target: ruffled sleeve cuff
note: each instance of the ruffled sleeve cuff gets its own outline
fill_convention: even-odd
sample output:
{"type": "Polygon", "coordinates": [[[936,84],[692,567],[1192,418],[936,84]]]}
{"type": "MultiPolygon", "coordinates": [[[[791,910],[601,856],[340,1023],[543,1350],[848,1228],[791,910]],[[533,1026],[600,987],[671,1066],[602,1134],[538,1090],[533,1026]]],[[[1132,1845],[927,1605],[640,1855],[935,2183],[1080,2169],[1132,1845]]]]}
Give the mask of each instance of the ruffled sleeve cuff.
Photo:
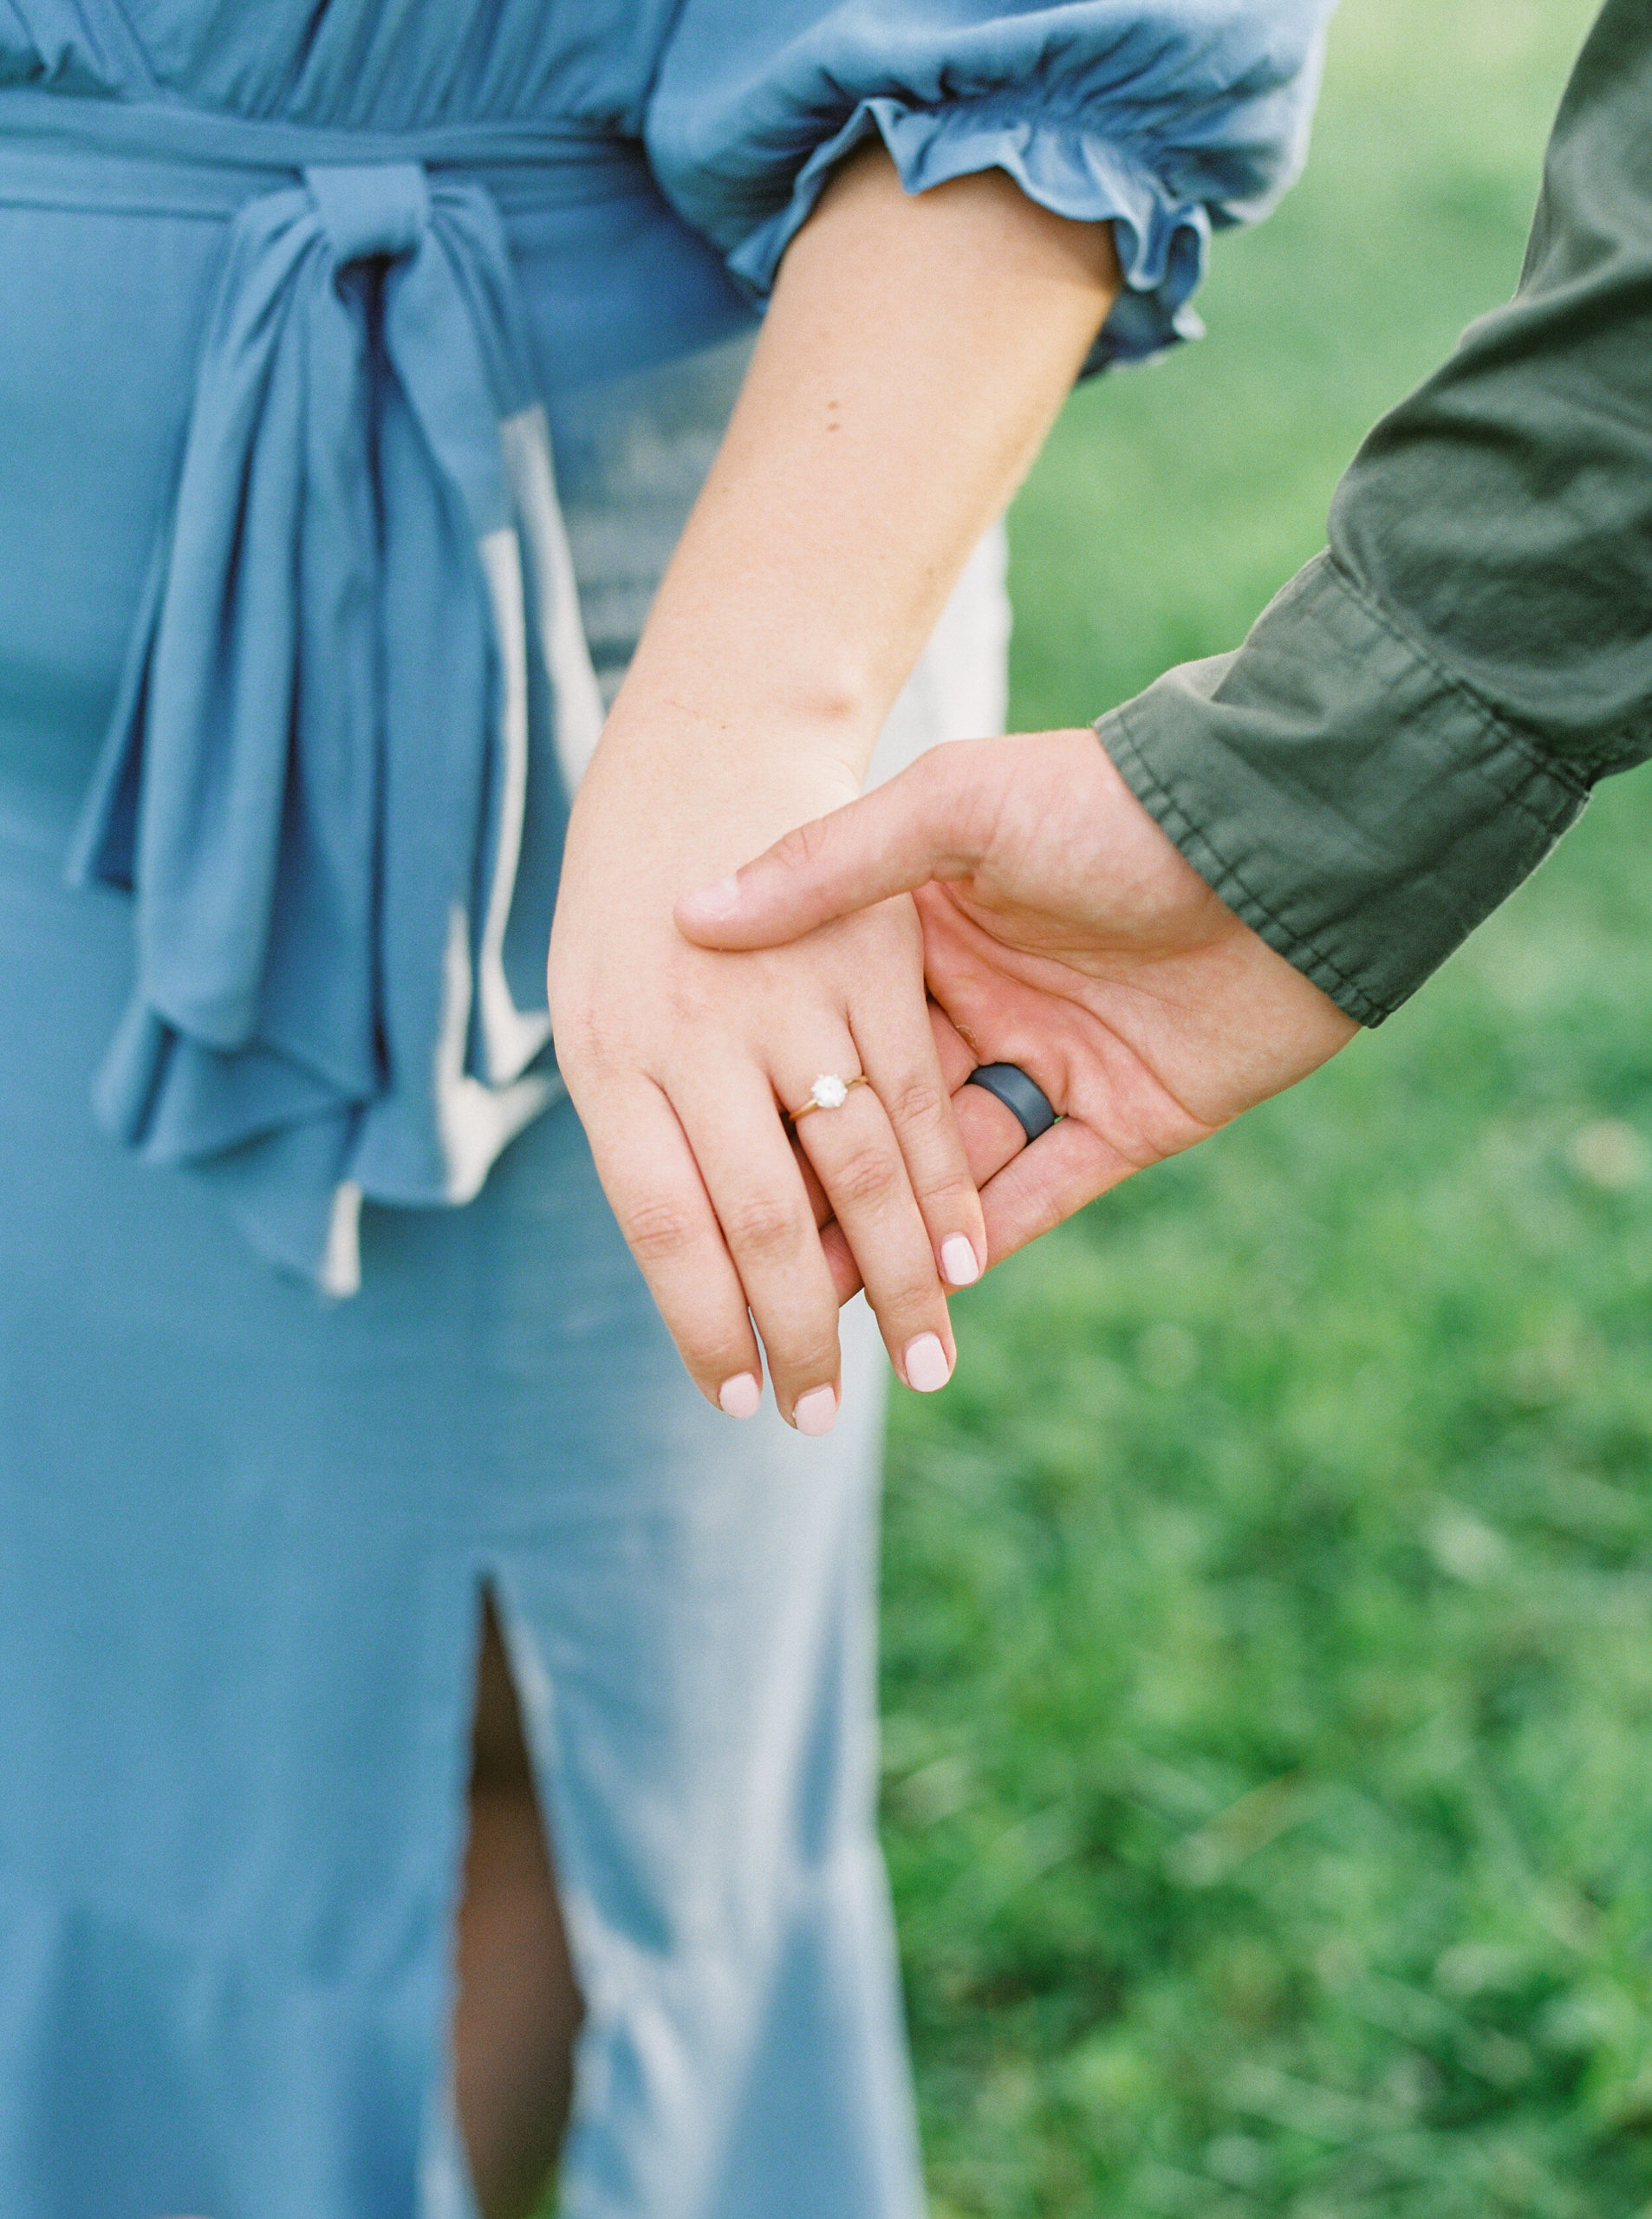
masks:
{"type": "Polygon", "coordinates": [[[1304,159],[1331,0],[1042,0],[1038,7],[1006,8],[1004,0],[685,0],[650,95],[642,133],[657,181],[679,212],[723,253],[736,280],[757,303],[770,290],[783,255],[845,154],[876,133],[914,195],[963,175],[1000,168],[1034,201],[1070,219],[1114,225],[1124,284],[1091,363],[1143,359],[1200,329],[1189,304],[1204,272],[1211,231],[1260,218],[1293,180],[1304,159]]]}
{"type": "Polygon", "coordinates": [[[766,296],[787,246],[813,209],[834,167],[862,140],[880,134],[907,193],[917,194],[953,178],[999,167],[1036,203],[1075,221],[1110,222],[1125,285],[1085,368],[1146,359],[1203,330],[1189,303],[1205,273],[1212,222],[1203,202],[1178,195],[1122,148],[1078,121],[1018,116],[1000,96],[928,111],[881,95],[862,100],[847,124],[803,165],[785,207],[749,233],[729,257],[730,270],[756,301],[766,296]]]}

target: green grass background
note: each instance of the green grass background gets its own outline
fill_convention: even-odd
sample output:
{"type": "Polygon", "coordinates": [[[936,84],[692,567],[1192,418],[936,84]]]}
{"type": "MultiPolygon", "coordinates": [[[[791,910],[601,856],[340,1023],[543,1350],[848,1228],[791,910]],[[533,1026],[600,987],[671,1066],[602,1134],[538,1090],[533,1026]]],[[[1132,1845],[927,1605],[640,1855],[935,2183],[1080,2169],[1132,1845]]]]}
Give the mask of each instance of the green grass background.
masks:
{"type": "MultiPolygon", "coordinates": [[[[1088,2219],[1089,2216],[1607,2219],[1652,2212],[1652,777],[1611,783],[1557,856],[1402,1013],[1290,1096],[1101,1203],[956,1305],[962,1362],[945,1397],[902,1398],[894,1422],[885,1592],[886,1808],[937,2219],[1088,2219]]],[[[1548,120],[1590,12],[1589,0],[1345,0],[1307,177],[1268,225],[1217,243],[1203,347],[1076,394],[1013,514],[1017,724],[1084,721],[1177,660],[1233,644],[1269,594],[1320,544],[1330,491],[1363,429],[1515,283],[1548,120]]]]}

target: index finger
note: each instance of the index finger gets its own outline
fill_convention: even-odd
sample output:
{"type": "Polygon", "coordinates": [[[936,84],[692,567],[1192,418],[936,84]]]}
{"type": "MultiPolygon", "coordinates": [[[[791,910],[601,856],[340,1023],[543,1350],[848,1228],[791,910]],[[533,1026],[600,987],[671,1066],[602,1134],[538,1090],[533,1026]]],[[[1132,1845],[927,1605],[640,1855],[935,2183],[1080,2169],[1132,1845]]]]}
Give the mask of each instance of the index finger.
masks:
{"type": "Polygon", "coordinates": [[[797,938],[837,918],[918,888],[934,876],[962,875],[971,864],[961,836],[973,798],[959,759],[970,743],[953,742],[929,751],[894,779],[826,816],[798,827],[724,882],[686,894],[676,902],[675,921],[685,936],[703,945],[728,949],[751,949],[797,938]]]}

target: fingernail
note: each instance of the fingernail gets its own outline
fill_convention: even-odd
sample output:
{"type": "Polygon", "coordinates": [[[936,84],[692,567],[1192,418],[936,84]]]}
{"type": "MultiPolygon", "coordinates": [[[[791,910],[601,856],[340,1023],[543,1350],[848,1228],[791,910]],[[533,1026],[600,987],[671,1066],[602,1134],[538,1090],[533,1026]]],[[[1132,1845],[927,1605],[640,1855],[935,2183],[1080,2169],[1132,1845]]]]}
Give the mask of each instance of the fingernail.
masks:
{"type": "Polygon", "coordinates": [[[761,1403],[761,1386],[758,1378],[749,1372],[736,1375],[725,1381],[718,1390],[718,1401],[722,1409],[732,1418],[747,1419],[755,1415],[761,1403]]]}
{"type": "Polygon", "coordinates": [[[907,1386],[920,1393],[932,1393],[946,1386],[953,1370],[940,1337],[931,1331],[915,1337],[903,1351],[903,1365],[907,1386]]]}
{"type": "Polygon", "coordinates": [[[808,1436],[818,1437],[830,1431],[836,1421],[838,1405],[836,1390],[828,1384],[810,1390],[799,1398],[794,1409],[794,1422],[797,1430],[808,1436]]]}
{"type": "Polygon", "coordinates": [[[737,878],[730,875],[711,886],[696,890],[685,897],[684,907],[707,922],[723,921],[733,914],[739,906],[739,889],[737,878]]]}
{"type": "Polygon", "coordinates": [[[980,1264],[973,1246],[966,1236],[952,1235],[943,1241],[940,1253],[943,1272],[949,1284],[959,1287],[972,1284],[980,1277],[980,1264]]]}

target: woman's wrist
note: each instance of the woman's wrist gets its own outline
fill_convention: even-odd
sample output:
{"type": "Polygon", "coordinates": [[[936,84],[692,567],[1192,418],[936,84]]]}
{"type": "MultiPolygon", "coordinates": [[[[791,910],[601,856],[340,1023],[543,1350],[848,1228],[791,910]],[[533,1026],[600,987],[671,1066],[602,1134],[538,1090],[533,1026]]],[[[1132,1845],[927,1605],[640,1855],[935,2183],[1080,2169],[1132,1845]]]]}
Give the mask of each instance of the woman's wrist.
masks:
{"type": "Polygon", "coordinates": [[[577,884],[584,864],[602,862],[630,875],[655,875],[666,907],[705,873],[715,876],[785,831],[856,797],[876,732],[849,719],[804,718],[758,704],[724,713],[656,697],[645,705],[617,702],[582,786],[569,830],[571,884],[577,884]]]}
{"type": "Polygon", "coordinates": [[[837,774],[859,789],[888,706],[863,688],[858,693],[813,683],[796,656],[787,656],[785,667],[762,672],[700,667],[669,670],[634,667],[606,721],[600,752],[608,760],[676,781],[754,778],[784,783],[795,775],[837,774]]]}

